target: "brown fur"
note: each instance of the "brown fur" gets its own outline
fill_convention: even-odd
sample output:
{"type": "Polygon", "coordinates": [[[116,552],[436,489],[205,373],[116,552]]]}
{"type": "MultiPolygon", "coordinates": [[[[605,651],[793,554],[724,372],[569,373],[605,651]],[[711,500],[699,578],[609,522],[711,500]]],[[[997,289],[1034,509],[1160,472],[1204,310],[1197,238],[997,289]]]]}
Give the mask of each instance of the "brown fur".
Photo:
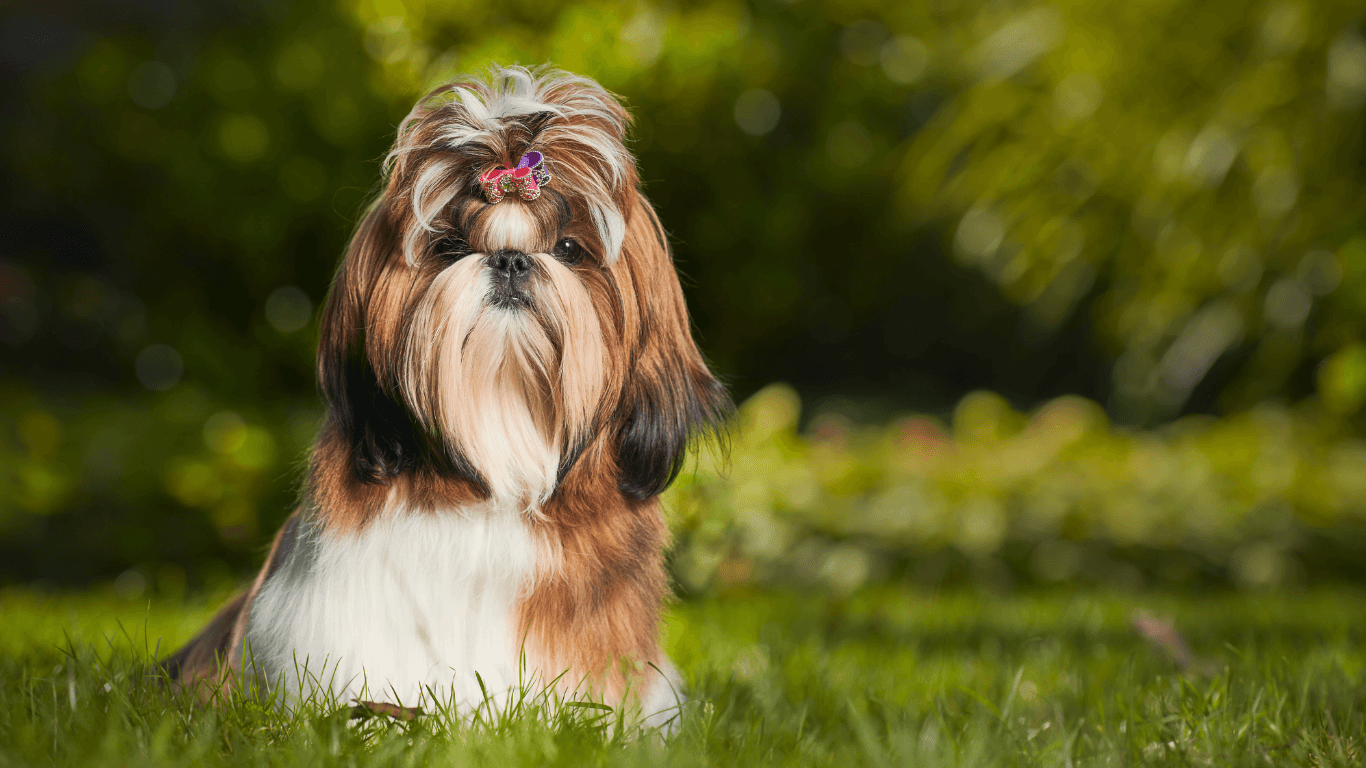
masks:
{"type": "Polygon", "coordinates": [[[540,669],[571,671],[562,682],[571,687],[585,680],[609,699],[619,699],[648,667],[662,659],[657,635],[660,610],[669,590],[662,557],[669,535],[657,500],[637,501],[624,498],[615,488],[604,487],[604,477],[587,464],[565,483],[545,510],[544,534],[557,543],[562,551],[560,568],[541,580],[520,607],[519,618],[529,659],[540,669]]]}

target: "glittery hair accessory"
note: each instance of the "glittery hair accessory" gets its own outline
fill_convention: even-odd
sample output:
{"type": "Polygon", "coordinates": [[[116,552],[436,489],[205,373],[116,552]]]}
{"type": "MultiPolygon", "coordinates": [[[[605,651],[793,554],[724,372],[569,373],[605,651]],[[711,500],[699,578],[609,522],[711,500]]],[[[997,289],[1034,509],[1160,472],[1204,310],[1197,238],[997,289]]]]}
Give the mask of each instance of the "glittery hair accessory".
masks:
{"type": "Polygon", "coordinates": [[[541,188],[549,184],[552,179],[551,175],[545,168],[543,154],[534,150],[523,155],[514,169],[510,169],[499,166],[484,173],[479,179],[486,200],[492,204],[500,202],[507,195],[514,192],[523,200],[530,201],[539,197],[541,188]]]}

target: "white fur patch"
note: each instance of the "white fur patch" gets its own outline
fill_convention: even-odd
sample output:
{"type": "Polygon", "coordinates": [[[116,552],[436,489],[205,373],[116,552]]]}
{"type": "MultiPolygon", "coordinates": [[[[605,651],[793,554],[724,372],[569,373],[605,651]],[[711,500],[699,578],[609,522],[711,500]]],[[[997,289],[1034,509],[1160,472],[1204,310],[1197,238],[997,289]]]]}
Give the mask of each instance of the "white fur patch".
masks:
{"type": "Polygon", "coordinates": [[[513,250],[530,253],[535,250],[535,227],[531,215],[523,205],[495,205],[487,213],[487,251],[492,252],[503,250],[513,250]]]}
{"type": "Polygon", "coordinates": [[[478,705],[483,699],[476,672],[494,698],[520,686],[520,639],[517,635],[515,609],[545,557],[544,545],[536,540],[517,511],[487,507],[428,514],[393,508],[358,532],[305,531],[284,564],[264,585],[253,606],[246,634],[247,665],[273,686],[283,686],[290,697],[307,697],[316,691],[331,691],[342,704],[357,699],[413,706],[438,700],[459,706],[478,705]]]}
{"type": "Polygon", "coordinates": [[[681,675],[668,657],[663,657],[657,666],[659,670],[650,669],[646,672],[640,693],[639,712],[646,727],[663,729],[667,734],[672,734],[680,723],[682,706],[687,700],[683,692],[681,675]]]}
{"type": "MultiPolygon", "coordinates": [[[[558,559],[551,544],[534,536],[518,510],[486,504],[461,510],[417,512],[391,502],[385,513],[358,532],[324,531],[302,522],[295,546],[278,570],[266,581],[253,604],[245,638],[243,667],[256,681],[284,692],[286,705],[321,693],[344,705],[358,700],[412,706],[452,706],[465,715],[488,700],[496,709],[506,706],[509,695],[523,690],[534,696],[553,680],[566,701],[586,693],[574,690],[582,681],[571,671],[538,669],[536,659],[525,655],[517,627],[516,608],[539,577],[551,578],[558,559]]],[[[680,676],[666,658],[656,671],[648,670],[627,713],[649,727],[672,729],[682,701],[680,676]]]]}

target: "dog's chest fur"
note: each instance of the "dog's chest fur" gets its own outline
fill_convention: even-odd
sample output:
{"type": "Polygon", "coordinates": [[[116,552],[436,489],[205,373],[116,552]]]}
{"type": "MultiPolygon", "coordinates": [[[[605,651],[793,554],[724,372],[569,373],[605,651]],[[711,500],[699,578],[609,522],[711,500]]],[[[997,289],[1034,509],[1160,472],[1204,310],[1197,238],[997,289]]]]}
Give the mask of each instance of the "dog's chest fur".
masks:
{"type": "Polygon", "coordinates": [[[297,696],[330,690],[343,704],[355,699],[412,705],[435,698],[459,705],[477,704],[484,698],[476,673],[494,696],[532,681],[522,679],[517,607],[533,583],[537,568],[551,553],[516,511],[484,507],[431,513],[392,509],[357,532],[337,532],[305,528],[278,571],[265,582],[253,606],[245,637],[245,666],[297,696]]]}

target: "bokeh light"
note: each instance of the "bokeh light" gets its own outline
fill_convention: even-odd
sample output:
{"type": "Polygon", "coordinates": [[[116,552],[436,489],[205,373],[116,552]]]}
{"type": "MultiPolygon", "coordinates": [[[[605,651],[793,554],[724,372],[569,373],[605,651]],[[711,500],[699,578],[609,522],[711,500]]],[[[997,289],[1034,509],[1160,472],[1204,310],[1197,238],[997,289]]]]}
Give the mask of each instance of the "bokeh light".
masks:
{"type": "Polygon", "coordinates": [[[689,590],[729,583],[804,582],[842,593],[881,579],[1136,583],[1220,582],[1257,588],[1361,570],[1346,554],[1362,540],[1366,503],[1366,237],[1361,218],[1366,46],[1358,5],[1342,0],[1235,5],[965,2],[927,8],[907,3],[619,3],[597,0],[482,6],[406,0],[317,1],[176,14],[130,5],[125,19],[30,6],[13,12],[0,126],[0,223],[0,580],[121,581],[124,592],[189,589],[247,568],[291,506],[320,412],[312,356],[319,311],[346,240],[375,190],[393,129],[427,88],[494,62],[554,63],[598,79],[630,106],[643,186],[668,230],[701,347],[744,405],[727,478],[700,454],[668,501],[682,525],[675,568],[689,590]]]}

